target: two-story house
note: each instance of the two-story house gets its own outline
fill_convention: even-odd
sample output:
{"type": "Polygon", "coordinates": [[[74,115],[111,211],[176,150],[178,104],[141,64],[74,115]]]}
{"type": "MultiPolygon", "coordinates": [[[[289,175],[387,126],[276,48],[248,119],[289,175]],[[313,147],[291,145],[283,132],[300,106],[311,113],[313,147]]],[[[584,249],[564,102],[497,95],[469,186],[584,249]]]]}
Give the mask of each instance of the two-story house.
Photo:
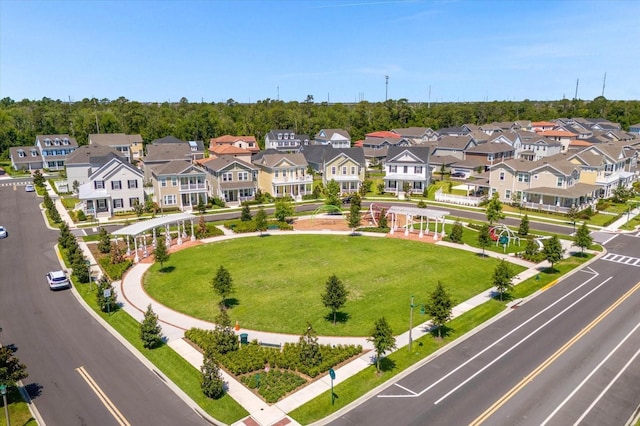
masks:
{"type": "Polygon", "coordinates": [[[346,130],[342,129],[322,129],[315,135],[314,140],[316,145],[326,145],[331,146],[335,148],[351,148],[351,138],[349,134],[346,130]]]}
{"type": "Polygon", "coordinates": [[[324,186],[332,180],[336,181],[340,186],[341,193],[353,193],[358,191],[365,179],[366,165],[363,148],[359,147],[347,148],[332,148],[328,146],[310,146],[305,148],[301,151],[310,167],[321,175],[324,186]]]}
{"type": "Polygon", "coordinates": [[[388,150],[390,147],[395,146],[408,147],[412,145],[411,139],[400,137],[396,134],[391,132],[374,132],[366,135],[365,139],[361,144],[364,150],[365,159],[368,167],[381,163],[386,159],[388,150]],[[389,134],[394,136],[381,136],[389,134]]]}
{"type": "Polygon", "coordinates": [[[612,196],[615,189],[619,186],[630,187],[637,173],[638,151],[634,148],[628,145],[621,143],[594,144],[570,156],[568,160],[581,168],[581,182],[588,184],[597,185],[599,189],[598,196],[603,198],[607,198],[612,196]]]}
{"type": "Polygon", "coordinates": [[[82,210],[88,215],[99,218],[112,216],[120,212],[132,212],[136,205],[144,203],[145,199],[143,185],[143,175],[141,171],[134,167],[124,158],[115,156],[96,170],[91,170],[87,180],[78,187],[78,197],[80,201],[82,210]]]}
{"type": "Polygon", "coordinates": [[[298,152],[301,146],[310,144],[309,135],[297,134],[293,130],[275,129],[277,130],[272,130],[265,135],[265,149],[273,149],[282,152],[288,152],[293,153],[298,152]]]}
{"type": "Polygon", "coordinates": [[[226,203],[231,203],[249,201],[255,199],[256,191],[258,187],[258,178],[259,168],[250,163],[229,155],[223,155],[218,157],[199,160],[198,163],[207,173],[206,177],[208,182],[209,192],[211,196],[222,199],[226,203]]]}
{"type": "Polygon", "coordinates": [[[409,184],[410,191],[413,193],[422,193],[429,185],[431,174],[429,163],[430,153],[430,148],[421,146],[405,147],[396,146],[389,148],[388,154],[384,164],[385,174],[384,180],[385,188],[385,192],[390,192],[398,195],[404,192],[405,182],[409,184]]]}
{"type": "Polygon", "coordinates": [[[538,134],[531,132],[523,132],[519,134],[521,145],[521,149],[518,154],[519,157],[530,161],[536,161],[546,157],[551,157],[561,153],[563,151],[563,147],[562,143],[552,140],[538,134]]]}
{"type": "Polygon", "coordinates": [[[451,156],[463,160],[466,151],[473,147],[479,145],[473,140],[472,136],[443,136],[437,141],[437,145],[433,148],[432,156],[451,156]]]}
{"type": "Polygon", "coordinates": [[[146,155],[142,157],[140,161],[143,172],[144,170],[145,181],[150,181],[152,176],[151,170],[158,165],[174,161],[189,161],[198,160],[193,158],[194,156],[190,146],[185,142],[180,143],[161,143],[155,144],[153,143],[146,146],[146,155]]]}
{"type": "Polygon", "coordinates": [[[276,150],[270,149],[262,151],[254,156],[252,162],[260,170],[258,176],[258,187],[264,193],[268,193],[275,197],[291,196],[296,200],[301,200],[302,196],[312,192],[313,176],[307,172],[308,164],[302,153],[287,153],[279,152],[276,150]]]}
{"type": "Polygon", "coordinates": [[[88,138],[89,142],[89,145],[96,145],[105,146],[113,148],[119,152],[130,162],[139,159],[143,148],[143,140],[140,134],[130,135],[122,133],[117,133],[113,134],[90,134],[88,138]]]}
{"type": "Polygon", "coordinates": [[[566,159],[567,158],[561,155],[555,157],[534,161],[530,161],[522,159],[513,159],[493,165],[490,170],[490,176],[489,183],[492,193],[498,193],[501,201],[507,203],[519,203],[529,208],[566,213],[570,207],[581,209],[592,203],[596,197],[597,186],[580,183],[580,168],[566,159]]]}
{"type": "Polygon", "coordinates": [[[66,162],[66,170],[67,180],[71,188],[76,192],[76,188],[88,182],[93,174],[99,169],[113,159],[118,158],[125,163],[129,160],[120,152],[108,146],[94,145],[84,145],[77,148],[68,158],[66,162]]]}
{"type": "Polygon", "coordinates": [[[175,160],[169,162],[157,165],[151,168],[153,190],[155,199],[161,209],[178,209],[182,211],[193,211],[201,201],[206,204],[208,201],[208,193],[206,171],[190,161],[175,160]]]}
{"type": "Polygon", "coordinates": [[[78,147],[78,145],[75,139],[66,134],[61,135],[37,135],[35,144],[38,148],[42,158],[43,168],[52,171],[60,171],[64,170],[67,157],[78,147]]]}
{"type": "Polygon", "coordinates": [[[433,129],[426,127],[409,127],[407,128],[403,128],[393,129],[392,132],[398,135],[398,137],[410,139],[416,143],[419,144],[419,143],[432,142],[437,140],[439,136],[433,129]]]}
{"type": "Polygon", "coordinates": [[[261,151],[256,141],[255,136],[233,136],[228,134],[219,137],[210,139],[209,150],[210,152],[216,150],[217,147],[226,146],[233,146],[248,151],[253,154],[261,151]]]}

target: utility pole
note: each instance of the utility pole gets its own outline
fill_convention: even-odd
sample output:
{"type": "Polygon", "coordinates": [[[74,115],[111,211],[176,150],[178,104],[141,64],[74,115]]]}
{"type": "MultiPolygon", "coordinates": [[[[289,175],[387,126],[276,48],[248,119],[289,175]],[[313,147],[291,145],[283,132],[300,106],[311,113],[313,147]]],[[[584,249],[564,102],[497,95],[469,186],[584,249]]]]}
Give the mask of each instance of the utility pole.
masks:
{"type": "Polygon", "coordinates": [[[430,105],[431,93],[431,85],[429,85],[428,100],[428,109],[430,109],[430,105]]]}
{"type": "Polygon", "coordinates": [[[606,82],[606,71],[604,74],[602,89],[602,93],[601,96],[604,97],[606,82]]]}
{"type": "Polygon", "coordinates": [[[387,75],[385,75],[385,101],[387,101],[388,97],[388,86],[389,76],[387,75]]]}
{"type": "Polygon", "coordinates": [[[279,95],[279,86],[277,86],[277,98],[278,102],[280,100],[279,95]]]}
{"type": "Polygon", "coordinates": [[[579,77],[576,82],[576,86],[574,98],[576,101],[578,98],[578,93],[579,81],[579,77]]]}

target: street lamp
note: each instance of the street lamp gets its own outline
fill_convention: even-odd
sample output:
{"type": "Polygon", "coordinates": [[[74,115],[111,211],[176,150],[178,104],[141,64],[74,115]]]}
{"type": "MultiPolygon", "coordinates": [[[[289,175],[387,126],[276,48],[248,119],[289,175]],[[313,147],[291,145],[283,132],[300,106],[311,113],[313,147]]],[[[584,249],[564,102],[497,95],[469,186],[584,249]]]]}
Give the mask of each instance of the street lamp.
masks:
{"type": "Polygon", "coordinates": [[[412,294],[411,298],[410,307],[409,332],[409,352],[411,352],[412,348],[412,337],[413,315],[413,308],[419,306],[421,307],[420,313],[423,314],[425,313],[425,308],[423,304],[414,304],[414,297],[412,294]]]}
{"type": "Polygon", "coordinates": [[[7,395],[7,385],[3,383],[4,384],[0,384],[0,393],[2,396],[7,426],[10,426],[10,421],[8,407],[6,393],[7,395]]]}

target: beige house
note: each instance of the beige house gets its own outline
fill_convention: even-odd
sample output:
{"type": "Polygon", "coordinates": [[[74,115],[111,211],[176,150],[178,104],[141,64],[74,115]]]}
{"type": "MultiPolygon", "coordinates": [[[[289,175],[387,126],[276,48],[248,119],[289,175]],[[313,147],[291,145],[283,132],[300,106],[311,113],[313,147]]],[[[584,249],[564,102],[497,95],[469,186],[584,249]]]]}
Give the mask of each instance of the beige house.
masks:
{"type": "Polygon", "coordinates": [[[222,199],[226,203],[240,203],[245,201],[254,200],[258,182],[258,176],[259,168],[249,163],[229,155],[224,155],[219,157],[200,160],[197,162],[207,173],[207,178],[210,194],[214,197],[222,199]]]}
{"type": "Polygon", "coordinates": [[[188,161],[178,160],[174,160],[169,162],[157,165],[151,169],[151,173],[152,177],[151,181],[154,189],[154,197],[158,205],[162,210],[167,209],[178,209],[182,211],[193,211],[201,200],[206,204],[208,200],[208,191],[206,179],[206,172],[201,168],[188,161]]]}
{"type": "Polygon", "coordinates": [[[498,193],[500,201],[507,203],[518,203],[527,208],[566,213],[570,207],[575,207],[580,210],[594,204],[598,190],[597,186],[580,182],[580,167],[572,163],[563,156],[544,160],[530,161],[519,159],[514,159],[496,164],[491,167],[489,183],[491,188],[491,193],[498,193]]]}
{"type": "Polygon", "coordinates": [[[313,176],[307,173],[308,163],[302,153],[283,153],[271,149],[262,151],[254,156],[253,160],[253,164],[259,168],[258,181],[258,187],[262,192],[270,194],[275,197],[291,196],[296,200],[301,200],[303,195],[310,194],[313,188],[313,176]]]}
{"type": "Polygon", "coordinates": [[[130,135],[122,133],[115,133],[113,134],[90,134],[88,138],[89,145],[108,146],[118,151],[130,162],[141,158],[143,151],[143,140],[140,134],[130,135]]]}

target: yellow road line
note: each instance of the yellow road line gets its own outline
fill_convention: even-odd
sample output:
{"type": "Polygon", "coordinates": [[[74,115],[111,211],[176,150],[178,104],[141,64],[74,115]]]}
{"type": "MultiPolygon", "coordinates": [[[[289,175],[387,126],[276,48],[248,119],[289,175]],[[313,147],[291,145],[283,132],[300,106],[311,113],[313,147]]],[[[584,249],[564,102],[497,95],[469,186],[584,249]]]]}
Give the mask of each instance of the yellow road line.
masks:
{"type": "Polygon", "coordinates": [[[105,406],[115,419],[121,426],[131,426],[130,424],[122,414],[116,407],[114,403],[110,400],[93,379],[88,373],[83,366],[75,369],[83,378],[105,406]]]}
{"type": "Polygon", "coordinates": [[[500,398],[490,407],[477,418],[469,424],[475,426],[479,425],[485,421],[513,397],[529,383],[531,382],[565,352],[599,323],[629,297],[640,288],[640,281],[637,284],[611,305],[588,325],[579,332],[547,359],[526,376],[517,384],[500,398]]]}
{"type": "Polygon", "coordinates": [[[556,283],[557,285],[558,280],[556,279],[541,288],[541,292],[542,291],[548,290],[546,289],[553,287],[556,283]]]}

